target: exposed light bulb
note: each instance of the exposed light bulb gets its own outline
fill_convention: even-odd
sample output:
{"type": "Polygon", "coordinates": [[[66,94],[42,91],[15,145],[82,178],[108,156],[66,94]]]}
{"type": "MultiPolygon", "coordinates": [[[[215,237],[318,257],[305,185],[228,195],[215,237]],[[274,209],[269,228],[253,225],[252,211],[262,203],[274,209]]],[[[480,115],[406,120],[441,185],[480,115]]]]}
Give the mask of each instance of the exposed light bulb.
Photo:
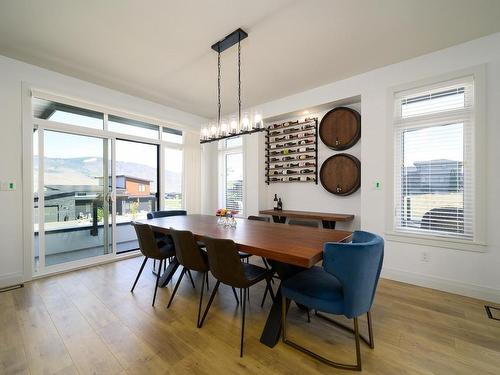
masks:
{"type": "Polygon", "coordinates": [[[242,129],[243,131],[247,131],[249,127],[249,119],[246,115],[241,121],[242,129]]]}
{"type": "Polygon", "coordinates": [[[259,114],[255,114],[254,117],[254,129],[258,129],[262,127],[262,116],[259,114]]]}

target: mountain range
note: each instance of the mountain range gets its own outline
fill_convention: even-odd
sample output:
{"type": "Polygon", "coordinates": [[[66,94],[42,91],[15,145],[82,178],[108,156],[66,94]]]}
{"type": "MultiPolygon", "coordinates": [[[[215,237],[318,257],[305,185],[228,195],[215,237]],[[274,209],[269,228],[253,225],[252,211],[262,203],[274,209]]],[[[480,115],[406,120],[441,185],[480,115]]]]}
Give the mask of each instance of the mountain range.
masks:
{"type": "MultiPolygon", "coordinates": [[[[45,185],[97,185],[99,181],[95,178],[103,176],[103,159],[99,157],[83,157],[79,158],[44,158],[45,178],[45,185]]],[[[153,181],[151,185],[151,190],[153,193],[156,189],[157,169],[144,164],[128,162],[116,161],[116,175],[123,175],[153,181]]],[[[166,185],[165,192],[182,192],[182,174],[166,170],[164,173],[166,185]]],[[[38,176],[38,156],[34,157],[34,173],[38,176]]],[[[38,182],[35,178],[35,190],[38,182]]]]}

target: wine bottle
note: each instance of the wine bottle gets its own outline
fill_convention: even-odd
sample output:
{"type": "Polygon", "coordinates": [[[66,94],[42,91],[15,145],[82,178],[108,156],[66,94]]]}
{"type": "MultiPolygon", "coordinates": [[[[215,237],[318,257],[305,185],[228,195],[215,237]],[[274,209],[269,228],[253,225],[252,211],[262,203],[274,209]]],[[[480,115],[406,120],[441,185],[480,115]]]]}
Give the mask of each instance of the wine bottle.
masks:
{"type": "Polygon", "coordinates": [[[273,209],[276,210],[278,210],[278,203],[279,201],[276,193],[273,200],[274,201],[274,205],[273,209]]]}
{"type": "Polygon", "coordinates": [[[281,211],[283,208],[283,204],[281,198],[281,196],[278,200],[277,206],[277,210],[281,211]]]}

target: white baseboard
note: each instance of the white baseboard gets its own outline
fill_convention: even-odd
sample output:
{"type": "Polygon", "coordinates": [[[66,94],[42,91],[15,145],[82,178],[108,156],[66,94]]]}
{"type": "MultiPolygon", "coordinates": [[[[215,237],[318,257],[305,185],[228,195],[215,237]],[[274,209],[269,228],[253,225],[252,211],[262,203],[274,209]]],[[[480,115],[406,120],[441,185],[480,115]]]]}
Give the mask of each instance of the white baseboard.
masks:
{"type": "Polygon", "coordinates": [[[463,283],[448,279],[438,277],[415,273],[394,269],[383,268],[381,277],[393,280],[416,285],[429,288],[452,293],[465,296],[493,302],[500,303],[500,289],[489,288],[476,285],[463,283]]]}
{"type": "Polygon", "coordinates": [[[21,273],[10,273],[12,274],[7,274],[0,276],[0,289],[5,288],[23,283],[23,274],[21,273]]]}

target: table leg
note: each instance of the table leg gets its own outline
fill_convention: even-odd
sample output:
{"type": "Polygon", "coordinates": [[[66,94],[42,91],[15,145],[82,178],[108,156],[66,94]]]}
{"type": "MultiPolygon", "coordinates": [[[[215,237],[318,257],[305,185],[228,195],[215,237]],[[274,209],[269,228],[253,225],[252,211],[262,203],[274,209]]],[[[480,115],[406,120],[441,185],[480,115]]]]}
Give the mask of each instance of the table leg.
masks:
{"type": "MultiPolygon", "coordinates": [[[[279,340],[281,333],[281,326],[282,318],[281,311],[282,307],[281,288],[281,283],[270,311],[260,338],[260,342],[269,347],[274,347],[279,340]]],[[[282,280],[284,280],[305,269],[304,268],[290,265],[268,259],[268,262],[282,280]]],[[[287,312],[289,307],[289,302],[287,306],[287,312]]]]}
{"type": "Polygon", "coordinates": [[[166,287],[166,286],[170,281],[179,266],[179,262],[175,257],[173,260],[168,266],[166,270],[161,277],[159,281],[159,286],[162,288],[166,287]]]}
{"type": "Polygon", "coordinates": [[[323,228],[330,229],[335,229],[336,225],[336,221],[322,220],[323,228]]]}
{"type": "Polygon", "coordinates": [[[274,222],[277,223],[282,223],[282,224],[286,223],[286,216],[272,215],[273,219],[274,222]]]}

